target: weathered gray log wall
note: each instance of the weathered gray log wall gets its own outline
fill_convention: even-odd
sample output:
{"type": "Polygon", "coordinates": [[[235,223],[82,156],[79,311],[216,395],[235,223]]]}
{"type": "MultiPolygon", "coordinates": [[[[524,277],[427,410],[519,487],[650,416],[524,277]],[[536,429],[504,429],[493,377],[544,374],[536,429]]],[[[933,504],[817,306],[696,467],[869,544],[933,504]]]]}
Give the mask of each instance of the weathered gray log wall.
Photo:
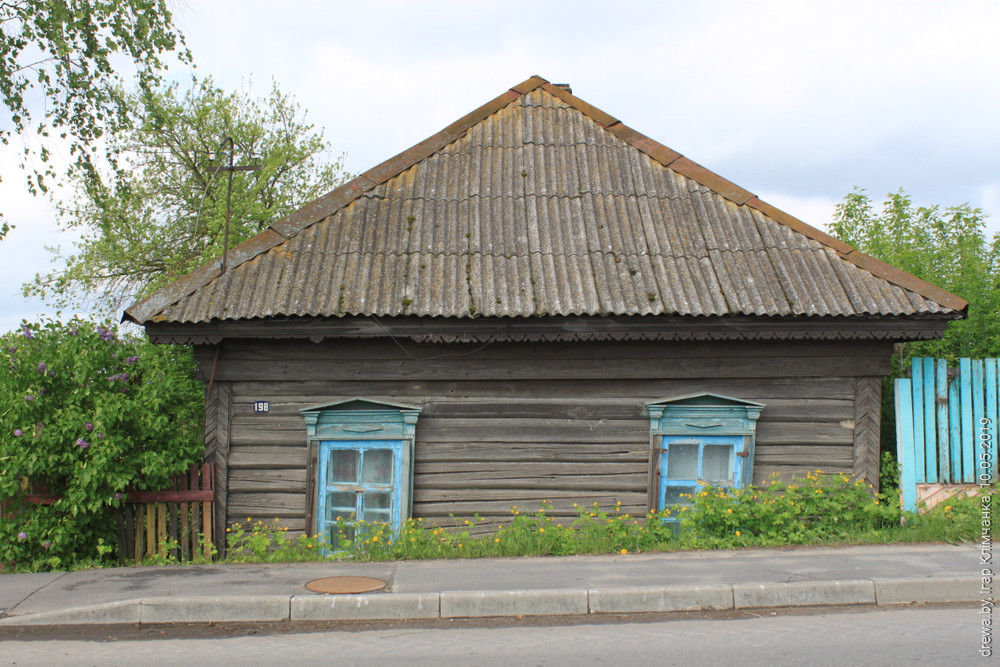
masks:
{"type": "MultiPolygon", "coordinates": [[[[443,523],[477,513],[492,523],[509,519],[512,505],[533,512],[543,500],[553,503],[556,514],[572,514],[572,503],[612,505],[620,501],[624,510],[640,514],[646,510],[649,461],[648,419],[641,414],[644,402],[703,390],[766,404],[758,426],[754,481],[766,480],[773,472],[785,476],[817,469],[832,472],[870,471],[871,430],[855,428],[878,385],[872,378],[888,373],[890,344],[879,342],[663,342],[505,343],[458,345],[419,344],[408,341],[228,341],[222,343],[213,380],[231,393],[231,408],[210,413],[230,416],[228,432],[228,520],[277,518],[294,530],[306,529],[307,499],[314,492],[307,478],[306,432],[300,409],[356,396],[422,406],[416,433],[414,515],[443,523]],[[254,414],[253,402],[270,401],[269,413],[254,414]],[[857,432],[865,437],[860,455],[854,446],[857,432]]],[[[198,355],[207,378],[216,348],[201,347],[198,355]]]]}

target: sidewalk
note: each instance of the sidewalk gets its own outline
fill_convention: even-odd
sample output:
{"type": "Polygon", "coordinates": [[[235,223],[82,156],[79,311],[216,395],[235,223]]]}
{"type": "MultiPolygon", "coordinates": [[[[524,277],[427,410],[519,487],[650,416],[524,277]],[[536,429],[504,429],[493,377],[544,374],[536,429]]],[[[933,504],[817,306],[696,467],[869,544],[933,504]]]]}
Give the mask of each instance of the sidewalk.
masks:
{"type": "Polygon", "coordinates": [[[975,545],[893,545],[535,558],[420,561],[377,563],[325,563],[117,568],[66,573],[0,574],[0,626],[112,623],[239,622],[353,620],[653,612],[791,606],[858,604],[884,605],[917,602],[969,602],[981,600],[979,553],[975,545]],[[387,588],[373,593],[346,595],[316,594],[304,586],[311,580],[335,576],[363,576],[384,580],[387,588]]]}

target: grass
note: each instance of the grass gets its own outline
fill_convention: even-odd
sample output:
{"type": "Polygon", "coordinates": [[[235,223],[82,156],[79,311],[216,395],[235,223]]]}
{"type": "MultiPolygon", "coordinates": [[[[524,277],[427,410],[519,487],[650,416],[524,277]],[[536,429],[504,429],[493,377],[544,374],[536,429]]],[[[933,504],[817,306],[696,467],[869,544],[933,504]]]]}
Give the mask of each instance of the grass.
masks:
{"type": "MultiPolygon", "coordinates": [[[[455,528],[436,527],[420,518],[407,520],[397,534],[386,525],[339,520],[335,546],[324,543],[318,535],[290,538],[278,522],[246,521],[230,528],[226,562],[290,562],[331,559],[362,561],[629,553],[799,545],[870,544],[971,541],[980,538],[982,498],[958,497],[921,514],[901,513],[897,499],[871,494],[864,484],[842,475],[827,475],[817,472],[787,485],[773,479],[765,485],[735,490],[706,487],[684,507],[637,516],[622,512],[620,506],[605,512],[597,506],[575,506],[577,516],[571,520],[551,516],[548,503],[529,513],[513,506],[510,521],[492,526],[479,517],[458,521],[455,528]]],[[[995,488],[984,490],[982,495],[991,504],[995,488]]]]}

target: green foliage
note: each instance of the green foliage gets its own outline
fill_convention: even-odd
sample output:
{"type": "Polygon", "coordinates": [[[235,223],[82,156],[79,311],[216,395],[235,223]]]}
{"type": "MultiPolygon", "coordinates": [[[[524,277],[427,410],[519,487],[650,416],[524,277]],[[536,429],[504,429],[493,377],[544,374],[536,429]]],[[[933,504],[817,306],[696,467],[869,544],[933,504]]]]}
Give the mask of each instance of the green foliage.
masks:
{"type": "MultiPolygon", "coordinates": [[[[183,46],[183,40],[174,25],[166,0],[22,0],[0,3],[0,93],[11,123],[0,123],[0,144],[7,146],[13,137],[33,130],[41,137],[57,136],[70,140],[69,150],[79,168],[89,167],[97,140],[127,125],[127,110],[113,91],[123,82],[115,66],[122,65],[135,69],[134,76],[142,87],[158,82],[162,56],[183,46]]],[[[34,193],[46,190],[45,178],[54,175],[46,145],[36,153],[45,166],[28,175],[28,189],[34,193]]],[[[189,63],[191,54],[182,48],[179,58],[189,63]]],[[[10,228],[0,219],[0,239],[10,228]]],[[[26,148],[21,163],[25,166],[30,151],[26,148]]]]}
{"type": "Polygon", "coordinates": [[[217,169],[228,165],[228,137],[233,138],[235,166],[259,165],[259,170],[233,172],[230,248],[264,230],[270,224],[341,184],[346,179],[341,158],[333,159],[321,132],[306,122],[298,105],[275,86],[264,100],[245,92],[227,93],[206,78],[184,92],[175,84],[137,94],[118,93],[129,112],[130,127],[108,138],[110,150],[119,157],[123,167],[110,173],[79,169],[74,175],[75,197],[60,204],[62,227],[84,234],[62,269],[40,276],[24,286],[25,295],[43,298],[56,306],[90,304],[111,313],[165,285],[223,253],[228,174],[217,169]]]}
{"type": "Polygon", "coordinates": [[[879,212],[863,189],[855,189],[837,207],[835,219],[831,226],[832,233],[863,252],[956,294],[969,302],[968,319],[950,322],[945,336],[939,340],[907,344],[903,364],[912,356],[929,356],[954,360],[962,356],[980,358],[1000,355],[1000,245],[997,238],[988,239],[983,211],[965,204],[941,210],[938,206],[914,207],[910,197],[902,191],[888,195],[879,212]]]}
{"type": "Polygon", "coordinates": [[[897,502],[878,495],[872,496],[867,485],[844,474],[824,475],[816,470],[805,477],[786,484],[773,478],[765,485],[734,489],[706,487],[691,499],[692,507],[680,509],[682,532],[685,542],[703,547],[724,546],[768,546],[788,544],[805,544],[843,540],[860,533],[877,531],[899,523],[901,515],[897,502]]]}
{"type": "Polygon", "coordinates": [[[50,321],[27,325],[0,337],[0,358],[9,368],[0,381],[0,493],[6,508],[0,512],[0,563],[31,569],[65,568],[82,559],[107,560],[115,542],[112,508],[120,506],[126,487],[156,490],[201,457],[202,389],[195,375],[191,351],[182,347],[154,345],[143,339],[124,337],[111,326],[74,319],[66,324],[50,321]],[[46,506],[25,501],[29,483],[45,482],[56,501],[46,506]]]}

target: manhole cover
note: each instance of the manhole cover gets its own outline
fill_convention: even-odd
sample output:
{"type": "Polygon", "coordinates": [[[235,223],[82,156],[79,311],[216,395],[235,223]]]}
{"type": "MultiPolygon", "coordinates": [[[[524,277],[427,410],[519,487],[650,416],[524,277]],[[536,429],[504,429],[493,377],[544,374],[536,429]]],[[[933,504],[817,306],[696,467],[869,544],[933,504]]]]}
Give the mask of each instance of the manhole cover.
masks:
{"type": "Polygon", "coordinates": [[[388,583],[376,578],[357,576],[333,576],[313,580],[305,584],[306,588],[314,592],[332,594],[352,594],[382,590],[388,583]]]}

